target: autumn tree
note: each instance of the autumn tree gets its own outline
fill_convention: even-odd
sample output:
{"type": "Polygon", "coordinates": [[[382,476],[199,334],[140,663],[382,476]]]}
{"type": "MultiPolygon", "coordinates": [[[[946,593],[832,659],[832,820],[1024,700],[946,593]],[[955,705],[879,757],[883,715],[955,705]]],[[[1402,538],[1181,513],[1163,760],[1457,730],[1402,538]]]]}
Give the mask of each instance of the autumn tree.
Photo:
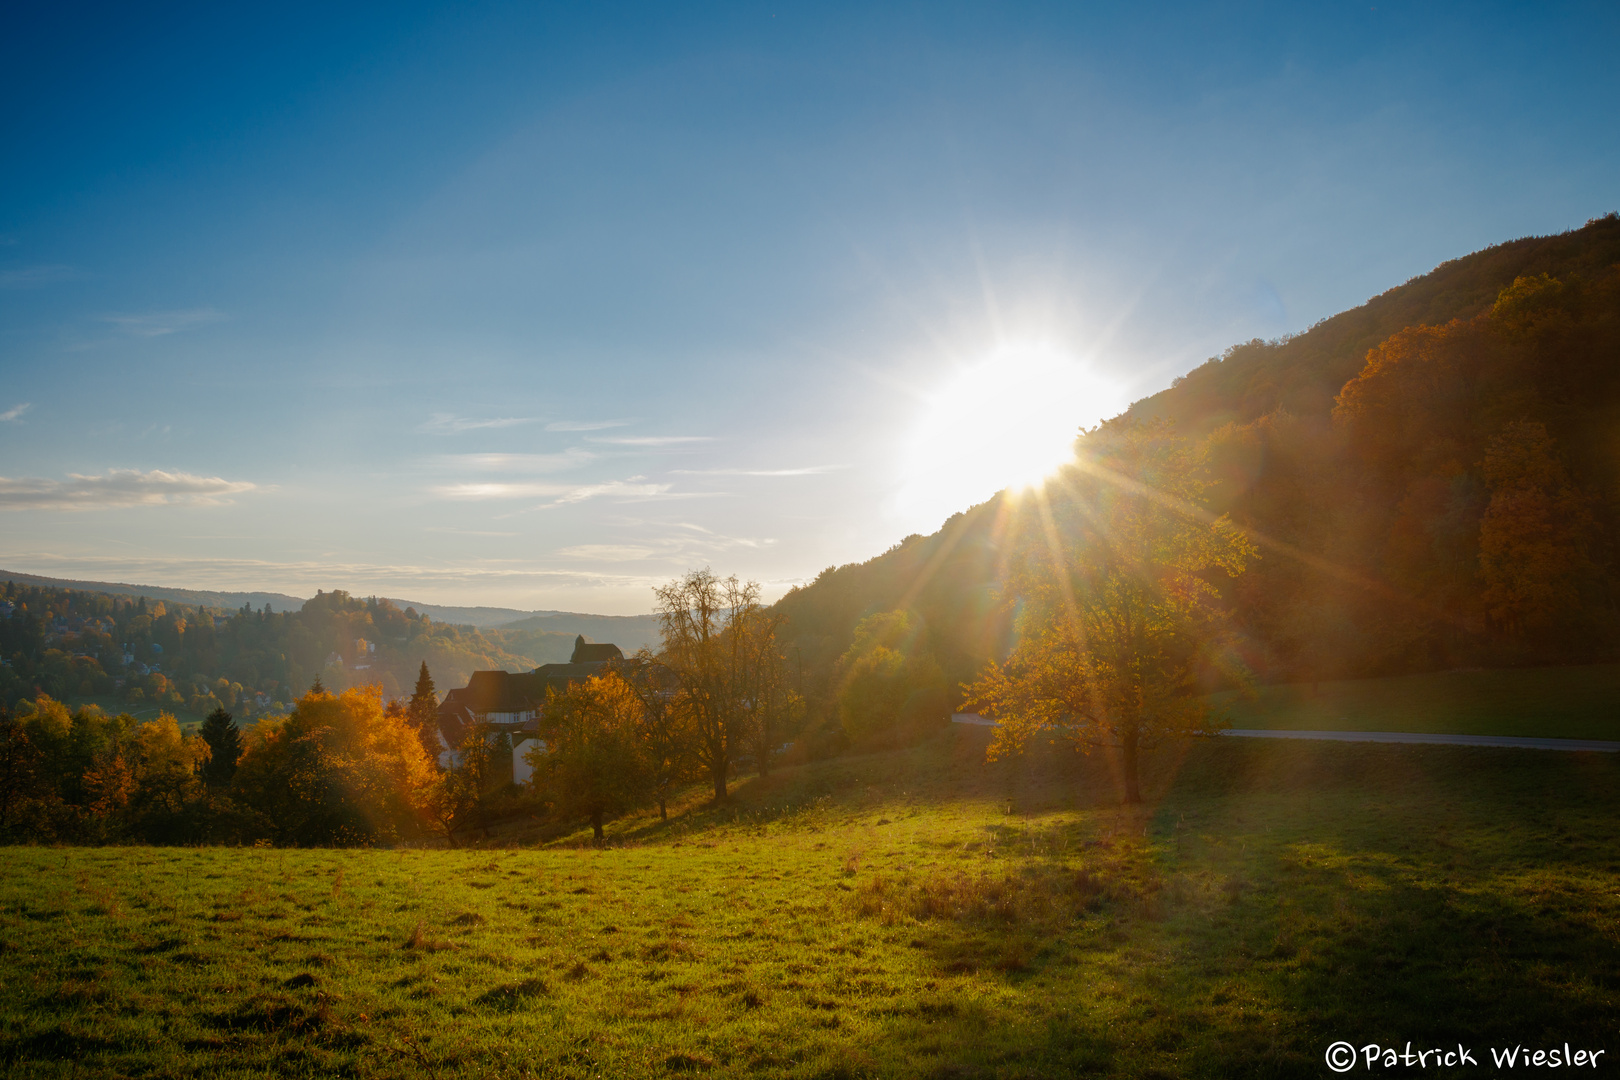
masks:
{"type": "Polygon", "coordinates": [[[378,687],[347,690],[340,694],[307,693],[285,719],[262,721],[249,730],[232,791],[243,801],[266,816],[281,839],[303,844],[386,842],[414,832],[435,774],[413,729],[403,717],[386,713],[378,687]]]}
{"type": "Polygon", "coordinates": [[[1022,604],[1018,640],[1009,658],[966,688],[969,706],[1000,722],[990,749],[991,758],[1018,753],[1040,733],[1067,736],[1083,750],[1103,746],[1119,752],[1127,802],[1140,802],[1140,754],[1163,739],[1205,731],[1208,719],[1195,682],[1197,667],[1221,643],[1224,615],[1213,579],[1240,574],[1256,551],[1225,517],[1212,517],[1200,504],[1209,485],[1201,454],[1173,435],[1167,425],[1123,421],[1081,436],[1078,463],[1046,486],[1049,504],[1041,509],[1047,525],[1019,555],[1008,586],[1009,598],[1022,604]]]}
{"type": "Polygon", "coordinates": [[[626,662],[613,664],[614,676],[622,680],[639,702],[640,712],[636,733],[643,778],[658,806],[661,820],[667,820],[668,800],[679,785],[692,777],[695,760],[694,731],[691,721],[691,712],[682,701],[680,680],[676,674],[643,649],[626,662]]]}
{"type": "Polygon", "coordinates": [[[742,707],[749,718],[743,729],[742,744],[761,776],[769,776],[771,759],[791,731],[797,727],[804,711],[803,699],[791,682],[780,634],[786,618],[776,609],[759,607],[739,623],[735,631],[740,637],[741,653],[742,707]]]}
{"type": "Polygon", "coordinates": [[[10,710],[0,704],[0,835],[4,832],[13,820],[13,814],[25,801],[33,796],[38,786],[39,751],[35,748],[21,720],[13,715],[10,710]]]}
{"type": "Polygon", "coordinates": [[[505,751],[504,738],[494,731],[487,721],[478,721],[467,728],[450,767],[441,771],[429,788],[425,802],[428,818],[452,847],[458,846],[457,837],[470,829],[487,825],[488,797],[502,771],[497,769],[496,753],[505,751]],[[503,745],[497,750],[498,736],[503,745]]]}
{"type": "Polygon", "coordinates": [[[640,752],[639,739],[644,703],[625,680],[611,673],[570,684],[562,693],[550,690],[539,720],[543,746],[528,751],[527,759],[534,767],[534,785],[546,794],[563,815],[588,817],[596,840],[603,840],[605,819],[633,807],[648,791],[646,762],[640,752]]]}
{"type": "Polygon", "coordinates": [[[159,717],[136,727],[123,755],[132,773],[132,784],[128,796],[129,812],[133,825],[150,841],[176,840],[184,835],[186,810],[202,795],[201,772],[209,765],[210,745],[199,737],[182,733],[175,716],[162,712],[159,717]]]}
{"type": "Polygon", "coordinates": [[[661,659],[680,681],[682,705],[690,711],[698,760],[709,773],[717,803],[727,798],[727,781],[732,766],[756,722],[751,695],[759,673],[755,670],[763,633],[758,624],[768,618],[760,602],[759,584],[740,581],[735,575],[722,580],[705,567],[656,590],[662,637],[661,659]]]}

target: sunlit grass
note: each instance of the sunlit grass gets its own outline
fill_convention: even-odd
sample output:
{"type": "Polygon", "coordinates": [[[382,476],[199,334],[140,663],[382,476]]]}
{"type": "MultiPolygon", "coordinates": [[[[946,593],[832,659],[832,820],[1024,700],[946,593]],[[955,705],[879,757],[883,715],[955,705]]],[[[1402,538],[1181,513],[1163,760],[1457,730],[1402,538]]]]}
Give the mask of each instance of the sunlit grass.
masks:
{"type": "Polygon", "coordinates": [[[0,905],[0,1061],[15,1075],[784,1076],[1320,1075],[1323,1049],[1334,1039],[1579,1040],[1595,1046],[1612,1037],[1620,924],[1617,765],[1607,757],[1420,747],[1201,744],[1150,773],[1151,808],[1121,810],[1102,762],[981,765],[984,732],[953,730],[918,750],[819,764],[742,786],[736,806],[615,822],[605,850],[583,845],[588,829],[535,847],[447,851],[7,848],[0,905]]]}

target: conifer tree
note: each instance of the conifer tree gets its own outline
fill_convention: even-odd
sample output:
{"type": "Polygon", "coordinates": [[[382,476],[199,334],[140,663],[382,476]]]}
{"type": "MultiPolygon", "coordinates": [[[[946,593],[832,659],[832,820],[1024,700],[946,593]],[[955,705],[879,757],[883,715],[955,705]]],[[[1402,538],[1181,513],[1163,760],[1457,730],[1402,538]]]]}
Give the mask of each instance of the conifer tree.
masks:
{"type": "Polygon", "coordinates": [[[437,733],[437,718],[438,700],[434,683],[424,659],[420,666],[419,675],[408,708],[409,719],[417,731],[424,748],[435,761],[442,749],[437,733]]]}
{"type": "Polygon", "coordinates": [[[309,693],[314,694],[322,694],[326,692],[326,689],[319,673],[317,673],[314,678],[309,689],[309,693]]]}
{"type": "Polygon", "coordinates": [[[229,783],[234,775],[242,749],[240,733],[231,713],[219,705],[206,717],[198,733],[210,748],[211,758],[203,770],[204,781],[213,787],[222,787],[229,783]]]}

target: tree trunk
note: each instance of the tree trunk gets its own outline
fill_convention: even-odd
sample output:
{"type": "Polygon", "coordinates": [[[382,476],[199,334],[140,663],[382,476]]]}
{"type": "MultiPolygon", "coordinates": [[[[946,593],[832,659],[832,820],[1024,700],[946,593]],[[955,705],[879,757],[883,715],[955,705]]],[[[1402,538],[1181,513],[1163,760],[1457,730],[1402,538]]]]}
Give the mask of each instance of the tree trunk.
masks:
{"type": "Polygon", "coordinates": [[[1125,801],[1129,804],[1138,804],[1142,802],[1139,783],[1139,753],[1138,738],[1134,732],[1125,736],[1121,741],[1123,773],[1125,788],[1125,801]]]}
{"type": "Polygon", "coordinates": [[[603,813],[600,809],[592,812],[591,819],[594,834],[594,838],[597,842],[601,842],[604,838],[603,823],[603,813]]]}
{"type": "Polygon", "coordinates": [[[660,795],[658,804],[660,813],[660,819],[663,821],[667,821],[667,815],[666,800],[664,796],[660,795]]]}
{"type": "Polygon", "coordinates": [[[716,761],[711,770],[714,787],[714,801],[719,804],[727,799],[727,784],[726,777],[728,769],[728,762],[722,758],[716,761]]]}

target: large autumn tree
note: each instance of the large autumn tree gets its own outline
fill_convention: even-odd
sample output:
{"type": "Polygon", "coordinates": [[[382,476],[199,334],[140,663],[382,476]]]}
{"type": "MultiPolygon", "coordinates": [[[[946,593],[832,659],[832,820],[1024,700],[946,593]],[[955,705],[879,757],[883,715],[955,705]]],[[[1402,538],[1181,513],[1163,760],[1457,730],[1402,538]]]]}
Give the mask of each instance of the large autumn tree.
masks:
{"type": "Polygon", "coordinates": [[[310,690],[285,719],[262,721],[249,731],[233,784],[233,794],[266,817],[278,839],[299,844],[341,844],[390,842],[417,831],[436,774],[411,724],[401,712],[385,710],[379,687],[370,687],[333,694],[310,690]]]}
{"type": "Polygon", "coordinates": [[[759,665],[781,663],[776,640],[779,620],[760,604],[760,585],[731,576],[722,580],[705,567],[655,590],[663,640],[659,658],[679,682],[681,705],[689,711],[696,758],[710,774],[716,803],[727,799],[727,780],[735,759],[760,720],[757,710],[765,682],[778,677],[759,665]]]}
{"type": "Polygon", "coordinates": [[[604,839],[604,819],[633,807],[647,796],[651,787],[641,744],[644,703],[626,680],[611,672],[569,684],[563,692],[549,691],[540,718],[541,745],[529,751],[527,758],[534,767],[534,785],[546,794],[564,816],[583,816],[591,822],[596,841],[604,839]]]}
{"type": "Polygon", "coordinates": [[[1140,754],[1163,739],[1205,731],[1208,719],[1194,679],[1202,663],[1218,663],[1225,616],[1216,581],[1242,572],[1256,549],[1226,518],[1210,515],[1201,505],[1209,483],[1201,453],[1173,434],[1167,424],[1118,421],[1081,436],[1077,463],[1047,484],[1039,511],[1044,525],[1014,560],[1007,597],[1021,606],[1018,640],[1009,658],[966,688],[969,706],[1000,721],[990,751],[992,758],[1022,751],[1031,739],[1044,733],[1066,737],[1083,750],[1104,746],[1120,754],[1126,801],[1140,802],[1140,754]]]}

